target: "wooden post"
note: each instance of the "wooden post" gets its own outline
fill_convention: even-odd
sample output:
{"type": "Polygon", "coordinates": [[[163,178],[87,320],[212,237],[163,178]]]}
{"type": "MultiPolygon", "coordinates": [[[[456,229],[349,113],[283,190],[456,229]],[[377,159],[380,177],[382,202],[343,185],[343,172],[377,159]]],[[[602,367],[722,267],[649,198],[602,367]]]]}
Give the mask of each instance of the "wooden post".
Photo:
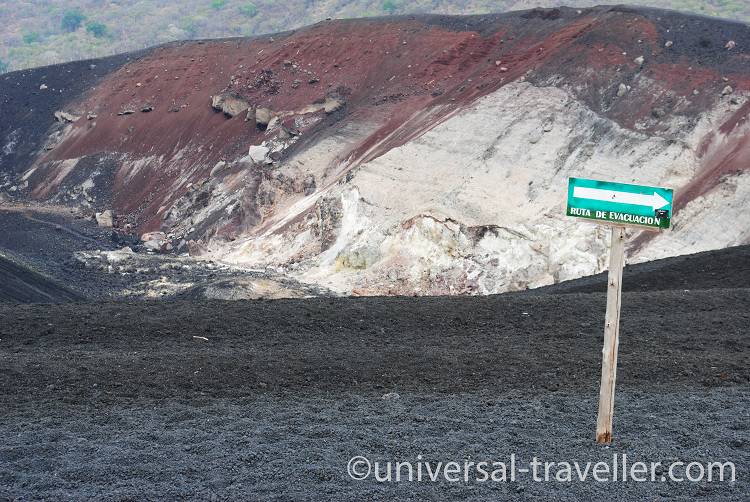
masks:
{"type": "Polygon", "coordinates": [[[625,227],[613,226],[611,232],[611,245],[608,278],[607,300],[604,337],[601,381],[596,436],[596,442],[608,444],[612,442],[612,424],[619,338],[619,327],[621,300],[621,288],[624,259],[625,227]]]}

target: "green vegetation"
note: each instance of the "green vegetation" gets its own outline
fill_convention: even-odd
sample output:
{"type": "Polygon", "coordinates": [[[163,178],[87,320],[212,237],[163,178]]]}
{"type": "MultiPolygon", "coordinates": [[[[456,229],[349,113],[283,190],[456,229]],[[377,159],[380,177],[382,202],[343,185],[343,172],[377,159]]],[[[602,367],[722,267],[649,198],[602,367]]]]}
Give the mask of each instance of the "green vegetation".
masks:
{"type": "Polygon", "coordinates": [[[86,18],[86,16],[78,9],[74,9],[64,12],[62,20],[61,25],[64,31],[71,32],[76,31],[81,25],[86,18]]]}
{"type": "Polygon", "coordinates": [[[29,45],[40,42],[41,40],[41,36],[36,32],[28,32],[23,34],[22,38],[24,43],[28,45],[29,45]]]}
{"type": "Polygon", "coordinates": [[[8,64],[2,60],[0,60],[0,74],[7,72],[9,68],[8,64]]]}
{"type": "Polygon", "coordinates": [[[191,17],[184,19],[181,25],[182,30],[187,34],[187,38],[198,38],[200,31],[200,27],[199,20],[191,17]]]}
{"type": "Polygon", "coordinates": [[[257,6],[253,3],[248,3],[240,6],[239,9],[240,13],[250,18],[254,17],[258,14],[258,10],[257,6]]]}
{"type": "MultiPolygon", "coordinates": [[[[530,6],[529,2],[514,0],[287,0],[161,0],[118,1],[92,0],[18,0],[0,1],[0,58],[6,71],[120,53],[179,39],[214,38],[243,35],[249,36],[287,30],[318,22],[328,17],[345,18],[430,12],[449,14],[480,14],[530,6]]],[[[625,3],[674,9],[746,22],[750,21],[750,0],[629,0],[625,3]]],[[[582,7],[605,3],[600,0],[540,0],[531,4],[549,7],[563,5],[582,7]]]]}
{"type": "Polygon", "coordinates": [[[107,26],[100,22],[92,22],[94,21],[86,23],[86,31],[92,35],[97,38],[102,38],[106,37],[108,33],[107,26]]]}

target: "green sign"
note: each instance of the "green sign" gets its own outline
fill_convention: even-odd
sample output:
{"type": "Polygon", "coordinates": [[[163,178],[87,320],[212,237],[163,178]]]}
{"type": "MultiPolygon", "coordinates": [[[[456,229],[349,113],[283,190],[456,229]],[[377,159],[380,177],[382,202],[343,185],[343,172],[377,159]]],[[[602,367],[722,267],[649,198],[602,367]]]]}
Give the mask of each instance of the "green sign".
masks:
{"type": "Polygon", "coordinates": [[[673,189],[575,178],[569,178],[567,209],[567,215],[623,225],[649,227],[663,229],[669,228],[672,214],[673,189]]]}

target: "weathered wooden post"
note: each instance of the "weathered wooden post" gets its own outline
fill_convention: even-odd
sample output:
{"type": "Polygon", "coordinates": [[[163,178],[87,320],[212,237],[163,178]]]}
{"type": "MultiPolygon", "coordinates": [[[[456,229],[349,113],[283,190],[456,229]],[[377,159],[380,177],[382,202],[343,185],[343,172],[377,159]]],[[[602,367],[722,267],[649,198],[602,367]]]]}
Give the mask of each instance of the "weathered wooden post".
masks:
{"type": "Polygon", "coordinates": [[[596,435],[596,443],[610,443],[612,439],[612,428],[618,351],[622,280],[624,261],[625,228],[620,226],[613,226],[611,230],[611,243],[608,278],[607,300],[602,358],[602,369],[596,435]]]}
{"type": "Polygon", "coordinates": [[[625,238],[625,226],[631,226],[657,231],[669,228],[671,220],[673,193],[671,189],[575,178],[570,178],[568,188],[567,215],[586,219],[611,225],[611,244],[608,277],[608,282],[601,378],[596,434],[597,443],[611,443],[613,435],[612,431],[618,348],[625,238]]]}

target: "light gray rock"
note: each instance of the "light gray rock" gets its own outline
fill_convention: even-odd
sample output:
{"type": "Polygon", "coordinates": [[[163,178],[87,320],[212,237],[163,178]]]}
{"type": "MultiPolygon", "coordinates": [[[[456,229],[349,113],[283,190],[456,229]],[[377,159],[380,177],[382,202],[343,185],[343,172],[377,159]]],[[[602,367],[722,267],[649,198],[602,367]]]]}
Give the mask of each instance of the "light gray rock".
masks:
{"type": "Polygon", "coordinates": [[[170,251],[172,247],[171,241],[164,232],[150,232],[142,235],[141,238],[144,247],[148,250],[156,252],[163,252],[170,251]]]}
{"type": "Polygon", "coordinates": [[[328,97],[325,101],[324,105],[324,109],[325,113],[330,114],[336,112],[344,106],[344,102],[340,99],[328,97]]]}
{"type": "Polygon", "coordinates": [[[212,169],[209,176],[213,177],[222,171],[226,168],[227,164],[225,161],[219,161],[212,169]]]}
{"type": "Polygon", "coordinates": [[[212,96],[211,101],[211,105],[216,111],[220,111],[229,117],[233,117],[245,112],[250,108],[249,103],[236,93],[232,93],[230,92],[212,96]]]}
{"type": "Polygon", "coordinates": [[[255,115],[256,125],[262,128],[267,127],[274,115],[270,109],[266,108],[256,108],[255,115]]]}
{"type": "Polygon", "coordinates": [[[59,122],[67,123],[71,123],[77,121],[80,117],[73,114],[62,111],[56,111],[54,114],[55,119],[59,122]]]}
{"type": "Polygon", "coordinates": [[[106,210],[104,211],[95,213],[95,219],[99,227],[106,228],[112,228],[114,225],[114,215],[112,210],[106,210]]]}
{"type": "Polygon", "coordinates": [[[156,252],[160,252],[162,249],[163,241],[157,240],[149,240],[144,242],[144,247],[148,250],[156,252]]]}
{"type": "Polygon", "coordinates": [[[252,162],[257,163],[264,162],[270,150],[268,147],[261,145],[254,145],[249,148],[248,154],[246,158],[252,162]]]}
{"type": "Polygon", "coordinates": [[[157,240],[161,241],[165,241],[167,237],[165,233],[160,231],[152,232],[145,233],[141,235],[141,241],[145,242],[157,240]]]}

